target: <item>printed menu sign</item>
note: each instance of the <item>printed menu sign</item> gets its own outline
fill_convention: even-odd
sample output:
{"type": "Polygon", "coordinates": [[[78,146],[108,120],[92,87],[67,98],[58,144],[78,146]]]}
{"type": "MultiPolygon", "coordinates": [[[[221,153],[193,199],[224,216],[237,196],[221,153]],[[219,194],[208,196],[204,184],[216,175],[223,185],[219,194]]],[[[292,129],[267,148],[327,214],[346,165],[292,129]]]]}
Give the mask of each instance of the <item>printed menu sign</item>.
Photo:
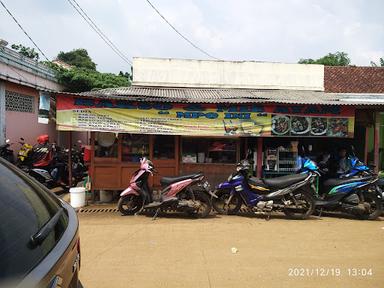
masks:
{"type": "Polygon", "coordinates": [[[288,105],[258,104],[202,104],[138,102],[104,99],[99,99],[62,95],[57,95],[57,130],[86,131],[102,131],[141,134],[214,136],[244,136],[283,137],[287,136],[308,137],[354,137],[354,108],[347,106],[323,105],[288,105]]]}

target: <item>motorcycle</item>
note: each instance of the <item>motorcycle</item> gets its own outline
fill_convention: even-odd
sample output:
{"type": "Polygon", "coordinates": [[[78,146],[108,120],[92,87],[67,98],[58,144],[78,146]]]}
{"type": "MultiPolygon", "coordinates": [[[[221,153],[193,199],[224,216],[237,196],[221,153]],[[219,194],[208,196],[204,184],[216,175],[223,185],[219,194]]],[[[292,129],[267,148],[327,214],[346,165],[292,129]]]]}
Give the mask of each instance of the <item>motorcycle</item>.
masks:
{"type": "MultiPolygon", "coordinates": [[[[357,158],[352,147],[353,152],[351,157],[349,157],[350,165],[349,171],[338,178],[330,178],[322,182],[320,186],[320,195],[316,201],[316,208],[321,216],[322,211],[334,211],[345,212],[353,215],[363,220],[372,220],[376,219],[381,215],[383,207],[383,192],[379,186],[379,178],[374,174],[372,170],[357,158]]],[[[321,169],[320,171],[325,174],[321,169]]]]}
{"type": "MultiPolygon", "coordinates": [[[[379,178],[378,183],[378,185],[383,191],[384,187],[384,171],[380,171],[378,176],[379,178]]],[[[383,193],[383,198],[384,196],[384,191],[383,193]]]]}
{"type": "Polygon", "coordinates": [[[11,147],[10,139],[6,139],[5,144],[0,146],[0,157],[6,159],[8,162],[13,163],[14,163],[14,157],[13,150],[9,148],[11,147]]]}
{"type": "MultiPolygon", "coordinates": [[[[53,143],[51,148],[52,154],[52,158],[46,165],[40,166],[36,166],[36,162],[37,163],[41,162],[40,158],[45,158],[44,154],[50,153],[48,147],[38,147],[34,146],[28,158],[24,160],[24,165],[22,166],[22,170],[50,189],[58,187],[66,186],[58,183],[57,184],[57,180],[59,171],[59,165],[65,169],[65,164],[59,152],[59,148],[53,143]]],[[[46,160],[43,161],[46,162],[46,160]]]]}
{"type": "Polygon", "coordinates": [[[16,165],[21,168],[21,167],[26,166],[28,165],[27,161],[31,158],[30,155],[32,152],[33,146],[25,142],[25,139],[21,137],[19,142],[18,142],[21,146],[18,152],[17,157],[16,165]]]}
{"type": "Polygon", "coordinates": [[[160,210],[175,210],[180,212],[184,212],[192,216],[203,218],[207,217],[212,209],[211,205],[210,196],[212,196],[209,183],[204,180],[204,175],[200,173],[189,175],[174,177],[162,177],[160,181],[162,189],[159,196],[155,197],[148,184],[148,177],[156,172],[153,163],[145,157],[140,160],[140,169],[134,172],[130,181],[130,186],[120,194],[120,198],[118,202],[118,208],[122,215],[131,215],[140,213],[144,209],[156,210],[155,218],[160,210]]]}
{"type": "Polygon", "coordinates": [[[314,182],[318,174],[318,169],[316,165],[313,161],[306,159],[302,164],[300,173],[268,179],[262,179],[248,176],[250,167],[248,160],[243,160],[237,164],[235,173],[231,174],[226,182],[219,184],[214,194],[218,197],[212,199],[213,209],[221,214],[236,214],[244,204],[254,212],[268,213],[268,219],[272,211],[281,211],[290,218],[297,219],[307,219],[314,212],[315,204],[312,195],[314,187],[314,182]]]}
{"type": "Polygon", "coordinates": [[[348,172],[344,174],[340,175],[340,178],[348,178],[358,176],[366,176],[373,175],[374,173],[372,169],[366,165],[356,156],[354,146],[351,147],[352,154],[348,157],[349,165],[350,168],[348,172]]]}
{"type": "MultiPolygon", "coordinates": [[[[73,149],[72,147],[71,155],[72,179],[72,186],[75,186],[80,182],[84,180],[88,173],[88,169],[84,162],[83,157],[84,159],[84,154],[83,149],[75,144],[73,149]]],[[[68,167],[69,149],[66,149],[59,152],[61,154],[60,158],[63,163],[65,163],[65,171],[63,177],[65,181],[65,182],[69,183],[69,171],[68,167]]]]}

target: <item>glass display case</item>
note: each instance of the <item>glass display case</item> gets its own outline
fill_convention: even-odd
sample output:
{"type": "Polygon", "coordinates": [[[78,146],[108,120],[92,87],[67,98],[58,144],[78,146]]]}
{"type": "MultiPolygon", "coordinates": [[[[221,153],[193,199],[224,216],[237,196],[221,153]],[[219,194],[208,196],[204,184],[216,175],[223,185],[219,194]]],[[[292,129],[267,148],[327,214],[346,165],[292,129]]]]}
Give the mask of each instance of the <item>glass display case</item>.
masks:
{"type": "Polygon", "coordinates": [[[209,138],[182,137],[182,163],[236,163],[237,159],[237,139],[209,138]]]}

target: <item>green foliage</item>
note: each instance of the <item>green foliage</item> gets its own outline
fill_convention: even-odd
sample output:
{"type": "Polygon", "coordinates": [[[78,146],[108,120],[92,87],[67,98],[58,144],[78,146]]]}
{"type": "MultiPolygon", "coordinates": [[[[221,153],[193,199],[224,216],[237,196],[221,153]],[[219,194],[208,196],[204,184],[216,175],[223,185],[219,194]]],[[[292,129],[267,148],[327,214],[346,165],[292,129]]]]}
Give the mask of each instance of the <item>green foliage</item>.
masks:
{"type": "Polygon", "coordinates": [[[315,60],[313,59],[300,59],[298,63],[301,64],[322,64],[326,66],[346,66],[350,65],[350,58],[349,58],[347,53],[343,52],[338,52],[334,53],[330,53],[325,56],[315,60]]]}
{"type": "Polygon", "coordinates": [[[70,65],[74,66],[78,68],[82,68],[92,70],[96,70],[96,65],[92,60],[88,54],[87,50],[85,49],[75,49],[69,52],[64,52],[62,51],[58,54],[57,59],[70,65]]]}
{"type": "Polygon", "coordinates": [[[384,67],[384,58],[380,58],[379,60],[379,64],[375,63],[377,62],[371,61],[371,66],[376,67],[380,67],[378,66],[383,67],[384,67]]]}
{"type": "Polygon", "coordinates": [[[117,75],[110,73],[101,73],[95,70],[80,68],[64,69],[54,64],[50,66],[56,71],[56,76],[60,84],[66,87],[66,91],[71,92],[81,92],[100,89],[110,88],[125,87],[130,86],[130,80],[124,76],[117,75]]]}
{"type": "Polygon", "coordinates": [[[118,75],[124,77],[125,77],[129,80],[132,80],[132,75],[127,72],[124,73],[123,71],[120,71],[118,75]]]}
{"type": "Polygon", "coordinates": [[[27,47],[21,44],[12,44],[11,47],[14,50],[26,57],[37,61],[39,60],[39,55],[35,50],[34,48],[27,47]]]}
{"type": "Polygon", "coordinates": [[[131,85],[131,75],[127,72],[123,73],[122,71],[117,75],[110,73],[101,73],[96,70],[96,65],[92,60],[85,49],[76,49],[69,52],[60,52],[56,58],[56,59],[72,66],[74,68],[66,69],[56,64],[51,63],[47,64],[56,72],[56,76],[60,84],[66,87],[66,92],[81,92],[93,90],[109,88],[126,87],[131,85]]]}

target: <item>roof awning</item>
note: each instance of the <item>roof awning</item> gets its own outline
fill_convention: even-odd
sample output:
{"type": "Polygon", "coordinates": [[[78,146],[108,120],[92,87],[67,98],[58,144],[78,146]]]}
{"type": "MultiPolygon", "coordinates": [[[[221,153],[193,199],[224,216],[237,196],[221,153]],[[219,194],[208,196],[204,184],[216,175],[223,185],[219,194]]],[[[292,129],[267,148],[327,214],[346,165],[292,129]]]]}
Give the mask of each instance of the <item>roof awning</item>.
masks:
{"type": "Polygon", "coordinates": [[[81,97],[92,98],[109,99],[144,102],[159,102],[182,103],[225,103],[232,104],[236,103],[240,104],[245,103],[270,103],[293,104],[335,105],[384,105],[384,94],[357,94],[335,93],[327,93],[320,91],[282,90],[262,90],[240,89],[217,89],[195,88],[179,88],[130,86],[130,87],[111,88],[80,93],[64,93],[62,94],[75,95],[81,97]]]}

